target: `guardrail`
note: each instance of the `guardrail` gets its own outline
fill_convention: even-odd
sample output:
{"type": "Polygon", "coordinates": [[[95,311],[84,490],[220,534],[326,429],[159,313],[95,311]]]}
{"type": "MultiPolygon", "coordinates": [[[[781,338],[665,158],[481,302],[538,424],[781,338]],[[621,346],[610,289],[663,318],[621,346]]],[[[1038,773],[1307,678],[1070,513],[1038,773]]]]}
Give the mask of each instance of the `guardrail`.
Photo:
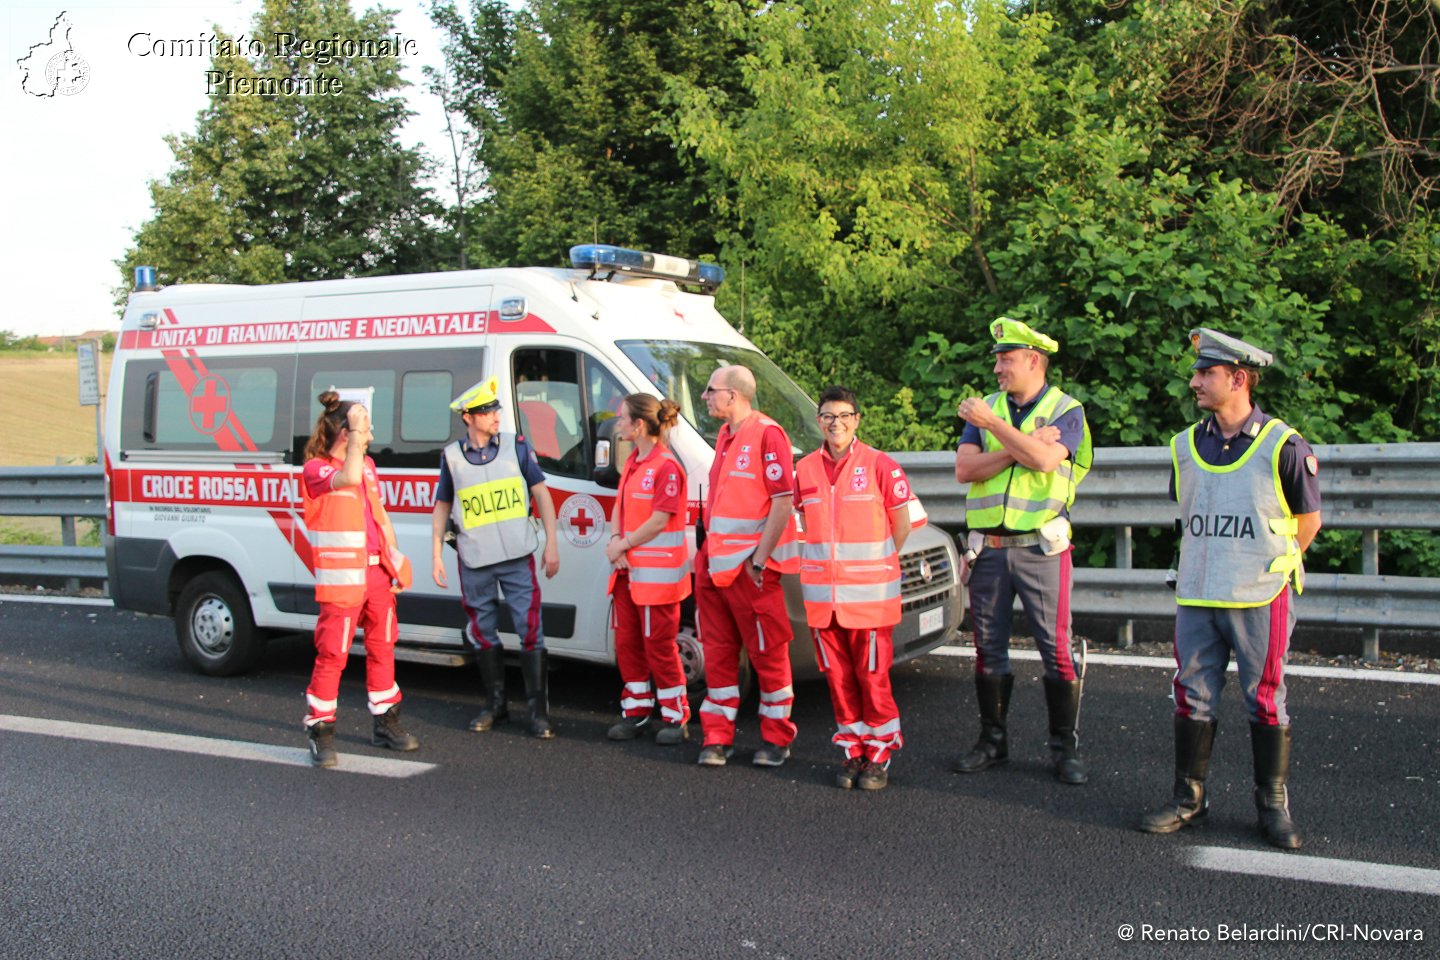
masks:
{"type": "MultiPolygon", "coordinates": [[[[1362,574],[1310,574],[1296,603],[1297,615],[1307,622],[1363,627],[1363,656],[1379,658],[1379,629],[1435,629],[1440,609],[1440,579],[1385,576],[1379,573],[1379,532],[1399,529],[1440,530],[1440,443],[1317,445],[1314,450],[1321,464],[1322,522],[1325,528],[1361,530],[1362,574]]],[[[1134,527],[1172,528],[1179,511],[1168,495],[1170,459],[1167,447],[1096,448],[1094,467],[1080,489],[1071,519],[1076,527],[1112,527],[1116,536],[1115,568],[1076,568],[1071,609],[1080,614],[1156,618],[1173,617],[1175,604],[1163,570],[1132,568],[1134,527]]],[[[965,485],[955,482],[953,452],[894,454],[906,470],[932,521],[953,528],[963,527],[965,485]]],[[[1119,643],[1129,645],[1134,624],[1128,619],[1121,625],[1119,643]]]]}
{"type": "Polygon", "coordinates": [[[76,518],[103,519],[105,515],[103,472],[99,466],[59,466],[55,467],[0,467],[0,516],[57,517],[61,520],[62,546],[45,546],[0,544],[0,574],[64,576],[71,591],[78,589],[78,579],[104,579],[107,575],[103,548],[76,546],[76,518]]]}
{"type": "MultiPolygon", "coordinates": [[[[1379,656],[1379,629],[1435,629],[1440,605],[1440,578],[1405,578],[1379,573],[1379,532],[1384,529],[1440,530],[1440,443],[1385,444],[1324,445],[1314,448],[1321,462],[1322,518],[1325,528],[1361,530],[1362,571],[1359,575],[1310,574],[1296,613],[1307,622],[1359,627],[1364,631],[1363,654],[1371,660],[1379,656]]],[[[1174,601],[1163,570],[1133,568],[1133,530],[1137,527],[1172,527],[1178,511],[1168,496],[1169,454],[1166,448],[1097,448],[1094,467],[1081,488],[1072,519],[1076,527],[1111,527],[1117,536],[1115,568],[1076,568],[1072,607],[1075,613],[1144,619],[1173,617],[1174,601]]],[[[0,574],[105,578],[104,549],[74,546],[74,519],[104,517],[103,474],[98,466],[0,468],[0,516],[60,516],[64,547],[0,545],[0,574]]],[[[952,452],[896,453],[934,523],[954,529],[963,528],[965,485],[955,482],[952,452]]],[[[1127,645],[1134,632],[1129,618],[1120,629],[1119,642],[1127,645]]]]}

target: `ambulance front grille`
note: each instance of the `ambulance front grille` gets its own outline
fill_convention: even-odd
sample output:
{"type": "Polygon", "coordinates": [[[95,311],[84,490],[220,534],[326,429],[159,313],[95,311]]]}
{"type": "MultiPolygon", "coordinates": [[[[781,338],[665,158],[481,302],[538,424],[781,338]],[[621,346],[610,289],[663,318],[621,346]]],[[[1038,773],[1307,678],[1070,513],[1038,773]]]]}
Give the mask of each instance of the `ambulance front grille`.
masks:
{"type": "Polygon", "coordinates": [[[902,586],[902,611],[907,614],[914,610],[933,607],[937,599],[949,595],[955,586],[955,572],[950,553],[943,545],[925,550],[901,555],[902,586]],[[927,565],[931,576],[927,583],[922,571],[927,565]]]}

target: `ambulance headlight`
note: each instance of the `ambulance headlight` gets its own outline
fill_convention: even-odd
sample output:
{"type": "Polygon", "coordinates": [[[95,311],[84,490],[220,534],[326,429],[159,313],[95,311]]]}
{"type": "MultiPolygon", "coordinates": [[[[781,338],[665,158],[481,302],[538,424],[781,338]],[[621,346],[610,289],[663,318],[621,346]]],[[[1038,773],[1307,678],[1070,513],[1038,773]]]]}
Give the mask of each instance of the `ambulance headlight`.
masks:
{"type": "Polygon", "coordinates": [[[603,244],[585,244],[572,247],[570,253],[572,265],[578,269],[589,270],[593,275],[603,273],[613,274],[619,273],[670,280],[683,285],[696,285],[706,292],[713,292],[724,280],[724,270],[719,265],[603,244]]]}

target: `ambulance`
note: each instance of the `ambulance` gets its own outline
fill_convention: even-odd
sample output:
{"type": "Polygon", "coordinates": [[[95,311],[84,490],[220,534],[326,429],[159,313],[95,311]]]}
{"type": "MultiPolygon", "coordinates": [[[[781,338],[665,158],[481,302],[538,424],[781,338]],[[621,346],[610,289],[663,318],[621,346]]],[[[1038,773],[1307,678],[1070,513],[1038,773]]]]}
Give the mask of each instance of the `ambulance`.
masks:
{"type": "MultiPolygon", "coordinates": [[[[116,346],[104,433],[108,516],[105,543],[109,588],[117,608],[173,617],[180,648],[190,664],[207,675],[232,675],[255,666],[271,633],[312,631],[317,613],[310,537],[303,523],[300,478],[305,445],[320,411],[317,396],[328,389],[363,391],[372,398],[372,456],[401,550],[415,563],[414,587],[398,596],[399,659],[457,665],[467,661],[454,550],[444,550],[449,589],[437,588],[431,577],[431,512],[442,448],[465,429],[448,403],[474,383],[493,374],[502,384],[502,430],[526,435],[536,452],[558,515],[560,573],[541,582],[543,629],[552,657],[614,663],[606,546],[623,450],[612,448],[609,424],[625,394],[645,391],[678,402],[682,419],[670,442],[688,472],[691,521],[699,517],[720,422],[706,414],[701,392],[719,365],[745,364],[757,377],[756,406],[784,426],[799,456],[821,445],[814,402],[716,311],[713,296],[724,272],[713,264],[602,245],[574,247],[571,268],[506,268],[256,286],[195,284],[156,287],[153,268],[139,268],[116,346]]],[[[951,638],[964,611],[955,544],[943,531],[925,525],[910,536],[902,554],[904,619],[895,632],[897,662],[930,650],[951,638]]],[[[679,642],[689,683],[702,686],[705,662],[688,602],[679,642]]],[[[797,639],[809,636],[795,576],[785,589],[797,639]]],[[[813,675],[813,643],[793,643],[799,676],[813,675]]],[[[518,646],[503,603],[500,626],[507,648],[518,646]]]]}

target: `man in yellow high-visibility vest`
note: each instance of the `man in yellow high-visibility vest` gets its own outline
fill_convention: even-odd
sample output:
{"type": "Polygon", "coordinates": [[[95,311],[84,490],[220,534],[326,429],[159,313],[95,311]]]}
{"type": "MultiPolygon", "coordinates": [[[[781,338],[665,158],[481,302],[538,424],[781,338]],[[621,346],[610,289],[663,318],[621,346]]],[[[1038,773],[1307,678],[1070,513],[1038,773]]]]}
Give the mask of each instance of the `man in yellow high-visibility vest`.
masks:
{"type": "Polygon", "coordinates": [[[1071,653],[1071,547],[1068,514],[1077,485],[1091,466],[1091,440],[1082,406],[1046,381],[1050,358],[1058,349],[1058,342],[1021,322],[1002,316],[991,325],[999,391],[983,399],[971,397],[960,404],[958,414],[966,423],[956,454],[956,480],[971,485],[966,497],[970,604],[975,627],[975,686],[982,732],[973,748],[953,765],[958,773],[977,773],[1008,760],[1007,716],[1013,684],[1009,655],[1013,603],[1019,596],[1044,665],[1044,685],[1049,718],[1049,749],[1056,778],[1074,786],[1088,781],[1086,766],[1078,754],[1078,724],[1083,666],[1078,670],[1071,653]]]}

